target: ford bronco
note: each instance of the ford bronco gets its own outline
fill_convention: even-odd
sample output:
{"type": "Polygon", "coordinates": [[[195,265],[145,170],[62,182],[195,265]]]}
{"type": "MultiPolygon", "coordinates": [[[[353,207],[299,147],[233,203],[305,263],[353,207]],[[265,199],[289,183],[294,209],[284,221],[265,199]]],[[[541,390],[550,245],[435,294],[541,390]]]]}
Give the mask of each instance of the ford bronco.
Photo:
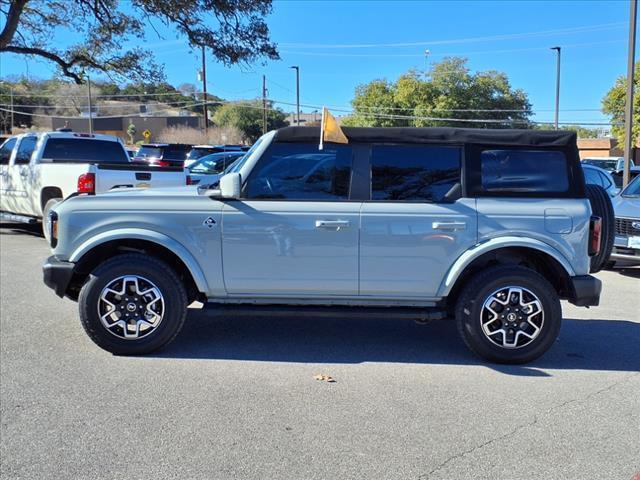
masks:
{"type": "Polygon", "coordinates": [[[351,312],[431,318],[455,318],[461,338],[474,353],[493,362],[522,363],[536,359],[551,347],[560,332],[562,298],[578,306],[598,306],[601,282],[588,273],[601,268],[611,247],[602,217],[609,215],[610,201],[602,188],[585,186],[573,132],[436,128],[344,128],[350,143],[318,145],[319,127],[289,127],[265,134],[217,185],[117,192],[68,198],[53,209],[50,220],[52,255],[44,264],[44,282],[58,294],[78,301],[82,325],[95,344],[115,354],[143,354],[162,348],[176,336],[185,322],[188,304],[197,300],[214,309],[321,311],[339,315],[351,312]]]}

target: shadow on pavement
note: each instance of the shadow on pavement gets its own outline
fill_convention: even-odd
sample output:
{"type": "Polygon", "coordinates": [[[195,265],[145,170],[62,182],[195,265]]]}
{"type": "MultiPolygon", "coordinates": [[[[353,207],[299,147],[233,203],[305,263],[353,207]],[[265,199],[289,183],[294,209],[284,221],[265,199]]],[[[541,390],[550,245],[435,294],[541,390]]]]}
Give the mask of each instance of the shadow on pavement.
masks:
{"type": "Polygon", "coordinates": [[[168,358],[222,359],[279,362],[322,363],[352,363],[375,362],[468,365],[484,365],[506,374],[524,376],[551,376],[543,369],[569,369],[623,371],[640,371],[640,324],[629,321],[564,319],[559,339],[551,350],[541,359],[523,366],[503,366],[486,363],[471,354],[459,338],[453,321],[444,320],[421,325],[405,320],[301,318],[237,317],[218,317],[198,311],[191,311],[180,337],[156,356],[168,358]]]}
{"type": "Polygon", "coordinates": [[[44,238],[42,232],[42,226],[38,223],[34,224],[20,223],[10,223],[0,222],[0,234],[5,235],[16,235],[25,234],[38,237],[44,238]]]}
{"type": "Polygon", "coordinates": [[[633,268],[625,267],[623,268],[614,270],[615,272],[628,277],[640,279],[640,267],[633,268]]]}

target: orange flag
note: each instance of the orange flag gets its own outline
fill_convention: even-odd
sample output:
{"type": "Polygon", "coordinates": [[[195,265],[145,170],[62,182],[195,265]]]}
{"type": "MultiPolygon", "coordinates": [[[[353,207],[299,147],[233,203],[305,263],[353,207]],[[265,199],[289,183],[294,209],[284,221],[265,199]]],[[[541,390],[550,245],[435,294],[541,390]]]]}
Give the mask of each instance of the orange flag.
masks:
{"type": "Polygon", "coordinates": [[[323,107],[321,126],[321,134],[319,146],[319,150],[322,150],[324,142],[329,142],[346,144],[348,143],[348,139],[343,132],[334,116],[330,113],[326,107],[323,107]]]}

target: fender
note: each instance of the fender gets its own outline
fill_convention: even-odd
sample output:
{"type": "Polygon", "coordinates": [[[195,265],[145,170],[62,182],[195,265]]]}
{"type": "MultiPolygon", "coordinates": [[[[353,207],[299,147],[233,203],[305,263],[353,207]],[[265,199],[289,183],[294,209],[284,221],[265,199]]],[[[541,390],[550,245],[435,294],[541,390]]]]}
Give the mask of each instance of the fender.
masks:
{"type": "Polygon", "coordinates": [[[207,281],[199,265],[191,253],[183,246],[178,242],[164,234],[155,231],[137,228],[123,228],[100,233],[90,238],[77,247],[70,256],[68,261],[75,263],[79,261],[87,252],[100,245],[107,242],[120,239],[129,239],[144,240],[152,242],[170,250],[178,256],[186,266],[192,276],[200,292],[209,292],[207,281]]]}
{"type": "Polygon", "coordinates": [[[576,276],[575,272],[569,261],[557,250],[548,244],[536,239],[524,237],[510,236],[505,236],[492,239],[477,245],[463,253],[452,266],[447,273],[438,290],[438,297],[445,297],[447,296],[466,267],[479,257],[484,254],[498,249],[512,247],[522,247],[540,251],[554,258],[565,270],[569,276],[576,276]]]}

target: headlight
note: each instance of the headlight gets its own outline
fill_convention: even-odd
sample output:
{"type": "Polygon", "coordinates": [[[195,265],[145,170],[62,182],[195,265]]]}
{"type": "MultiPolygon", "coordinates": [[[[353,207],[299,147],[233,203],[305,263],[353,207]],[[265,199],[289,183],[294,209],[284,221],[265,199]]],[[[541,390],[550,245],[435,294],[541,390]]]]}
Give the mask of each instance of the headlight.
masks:
{"type": "Polygon", "coordinates": [[[54,210],[49,213],[49,225],[48,225],[50,236],[50,244],[52,248],[56,247],[58,239],[58,215],[54,210]]]}

